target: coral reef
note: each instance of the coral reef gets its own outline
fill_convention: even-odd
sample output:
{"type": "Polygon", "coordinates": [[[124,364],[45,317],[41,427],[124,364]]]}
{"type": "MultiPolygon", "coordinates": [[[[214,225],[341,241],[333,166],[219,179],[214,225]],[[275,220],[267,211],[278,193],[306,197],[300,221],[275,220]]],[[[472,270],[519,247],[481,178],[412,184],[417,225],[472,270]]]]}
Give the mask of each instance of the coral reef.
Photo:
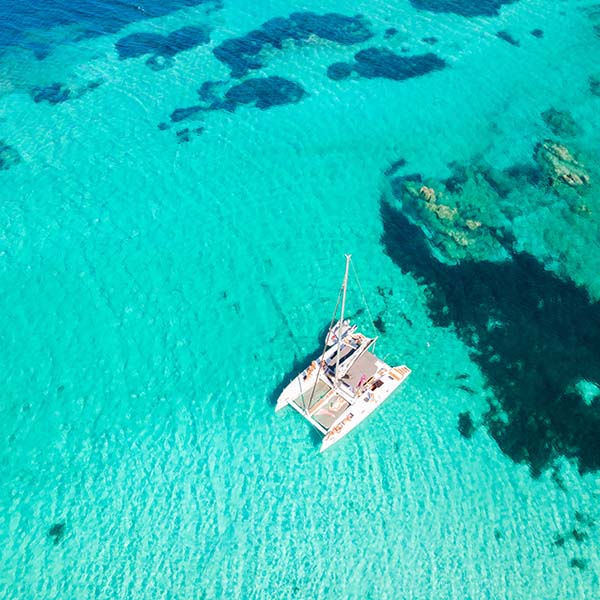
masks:
{"type": "Polygon", "coordinates": [[[550,140],[545,140],[536,144],[534,151],[534,157],[536,161],[543,170],[549,183],[554,187],[565,185],[572,187],[585,186],[589,185],[590,181],[589,174],[581,163],[575,159],[566,146],[556,141],[550,140]]]}
{"type": "Polygon", "coordinates": [[[503,247],[502,216],[499,211],[492,209],[483,214],[481,208],[490,206],[490,198],[497,201],[497,191],[490,185],[481,169],[460,167],[454,164],[455,173],[445,184],[441,181],[424,181],[423,177],[417,174],[396,177],[391,181],[394,194],[402,203],[403,210],[409,219],[424,231],[434,252],[439,260],[452,264],[469,257],[490,257],[502,260],[507,256],[503,247]]]}

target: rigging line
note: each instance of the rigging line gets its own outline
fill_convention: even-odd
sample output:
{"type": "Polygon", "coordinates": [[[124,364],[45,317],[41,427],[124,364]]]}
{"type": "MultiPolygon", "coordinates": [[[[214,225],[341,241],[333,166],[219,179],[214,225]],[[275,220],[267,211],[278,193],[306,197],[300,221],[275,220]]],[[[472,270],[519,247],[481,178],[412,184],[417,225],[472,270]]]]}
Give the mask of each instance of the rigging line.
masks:
{"type": "MultiPolygon", "coordinates": [[[[308,409],[310,409],[316,388],[322,368],[322,364],[324,361],[322,359],[326,351],[327,343],[329,336],[334,324],[340,302],[343,291],[343,283],[337,298],[337,300],[335,308],[325,339],[322,353],[320,358],[319,356],[319,364],[315,384],[312,389],[308,404],[308,409]]],[[[340,323],[340,327],[338,331],[338,336],[341,338],[343,323],[340,323]]],[[[303,401],[303,407],[308,415],[308,413],[303,401]]]]}
{"type": "Polygon", "coordinates": [[[351,263],[352,270],[358,287],[364,304],[372,324],[373,328],[376,329],[374,320],[371,312],[361,285],[355,268],[353,264],[351,263]]]}

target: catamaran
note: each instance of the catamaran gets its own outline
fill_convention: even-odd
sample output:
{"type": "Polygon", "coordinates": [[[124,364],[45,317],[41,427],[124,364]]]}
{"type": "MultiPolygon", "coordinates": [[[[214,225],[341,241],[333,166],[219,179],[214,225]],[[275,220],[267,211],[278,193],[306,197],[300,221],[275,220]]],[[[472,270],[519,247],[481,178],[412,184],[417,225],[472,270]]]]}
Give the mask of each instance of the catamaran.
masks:
{"type": "Polygon", "coordinates": [[[346,435],[378,408],[409,375],[412,371],[405,365],[392,367],[372,353],[378,336],[369,337],[357,331],[357,327],[344,317],[351,255],[346,255],[345,273],[332,320],[326,337],[322,354],[288,384],[279,397],[276,406],[277,412],[289,404],[324,435],[320,449],[321,453],[346,435]],[[341,317],[336,320],[341,297],[341,317]]]}

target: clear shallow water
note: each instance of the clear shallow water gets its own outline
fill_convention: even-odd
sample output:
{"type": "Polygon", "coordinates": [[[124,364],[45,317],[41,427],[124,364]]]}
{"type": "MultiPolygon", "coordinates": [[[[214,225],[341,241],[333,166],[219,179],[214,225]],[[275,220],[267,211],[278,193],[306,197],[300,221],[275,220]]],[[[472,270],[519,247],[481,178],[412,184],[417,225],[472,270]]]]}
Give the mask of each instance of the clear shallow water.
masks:
{"type": "Polygon", "coordinates": [[[590,212],[568,218],[568,199],[539,188],[509,193],[515,249],[527,251],[565,282],[583,284],[592,304],[598,296],[598,197],[594,162],[598,148],[598,98],[590,93],[589,75],[597,74],[595,23],[584,2],[545,3],[521,0],[474,19],[451,13],[418,12],[411,4],[306,2],[301,10],[365,15],[375,36],[353,47],[313,38],[305,45],[266,53],[259,75],[276,75],[299,83],[308,94],[302,101],[264,110],[242,105],[235,112],[213,111],[175,125],[168,121],[173,109],[195,105],[202,81],[228,79],[229,71],[211,52],[225,38],[241,36],[271,18],[301,9],[283,2],[248,7],[242,2],[184,8],[152,19],[126,18],[81,41],[77,19],[28,31],[5,47],[0,60],[0,139],[19,153],[20,161],[1,171],[2,370],[5,380],[0,419],[2,565],[0,575],[1,597],[296,598],[590,598],[599,593],[598,470],[583,473],[559,454],[534,478],[527,463],[494,439],[484,417],[498,389],[457,322],[441,327],[428,302],[433,284],[409,262],[400,265],[382,236],[389,228],[380,211],[382,197],[390,198],[387,167],[402,156],[408,164],[399,173],[421,173],[430,179],[449,176],[448,162],[485,162],[501,168],[531,160],[534,143],[551,135],[539,114],[551,106],[571,112],[581,131],[565,141],[591,172],[592,185],[583,198],[590,212]],[[413,367],[411,378],[372,419],[332,451],[320,456],[313,435],[292,411],[274,417],[272,398],[297,361],[320,346],[319,333],[329,320],[345,252],[352,252],[372,312],[386,322],[378,347],[384,357],[413,367]],[[408,80],[327,78],[327,67],[369,46],[386,46],[401,55],[434,52],[449,64],[446,69],[408,80]],[[144,57],[119,61],[114,43],[135,31],[167,34],[190,25],[210,25],[211,42],[174,55],[166,69],[152,70],[144,57]],[[64,102],[33,101],[34,88],[59,82],[72,90],[64,102]],[[458,433],[458,414],[469,410],[478,428],[469,440],[458,433]],[[50,51],[42,61],[34,56],[29,41],[43,39],[50,51]],[[178,143],[176,130],[205,127],[187,143],[178,143]],[[64,533],[55,544],[49,528],[64,521],[64,533]],[[520,47],[495,37],[498,30],[508,30],[520,47]],[[434,46],[421,41],[425,35],[439,38],[434,46]],[[389,26],[399,31],[384,41],[389,26]],[[543,29],[541,40],[528,32],[543,29]]]}

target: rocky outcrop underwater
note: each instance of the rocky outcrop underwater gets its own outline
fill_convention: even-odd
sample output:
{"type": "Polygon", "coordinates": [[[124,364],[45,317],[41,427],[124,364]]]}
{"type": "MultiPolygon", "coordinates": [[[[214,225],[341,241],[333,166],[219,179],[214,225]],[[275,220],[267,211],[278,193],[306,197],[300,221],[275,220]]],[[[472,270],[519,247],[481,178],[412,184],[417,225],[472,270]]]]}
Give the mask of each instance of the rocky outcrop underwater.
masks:
{"type": "Polygon", "coordinates": [[[588,217],[593,213],[587,200],[592,181],[589,169],[573,150],[564,143],[555,139],[545,139],[534,145],[531,162],[498,169],[479,159],[470,164],[453,163],[449,164],[450,176],[441,179],[418,173],[398,174],[399,169],[393,169],[393,175],[389,178],[391,195],[400,202],[403,212],[410,222],[422,230],[434,256],[442,263],[455,264],[466,259],[495,261],[508,259],[515,248],[514,223],[543,208],[588,217]]]}

